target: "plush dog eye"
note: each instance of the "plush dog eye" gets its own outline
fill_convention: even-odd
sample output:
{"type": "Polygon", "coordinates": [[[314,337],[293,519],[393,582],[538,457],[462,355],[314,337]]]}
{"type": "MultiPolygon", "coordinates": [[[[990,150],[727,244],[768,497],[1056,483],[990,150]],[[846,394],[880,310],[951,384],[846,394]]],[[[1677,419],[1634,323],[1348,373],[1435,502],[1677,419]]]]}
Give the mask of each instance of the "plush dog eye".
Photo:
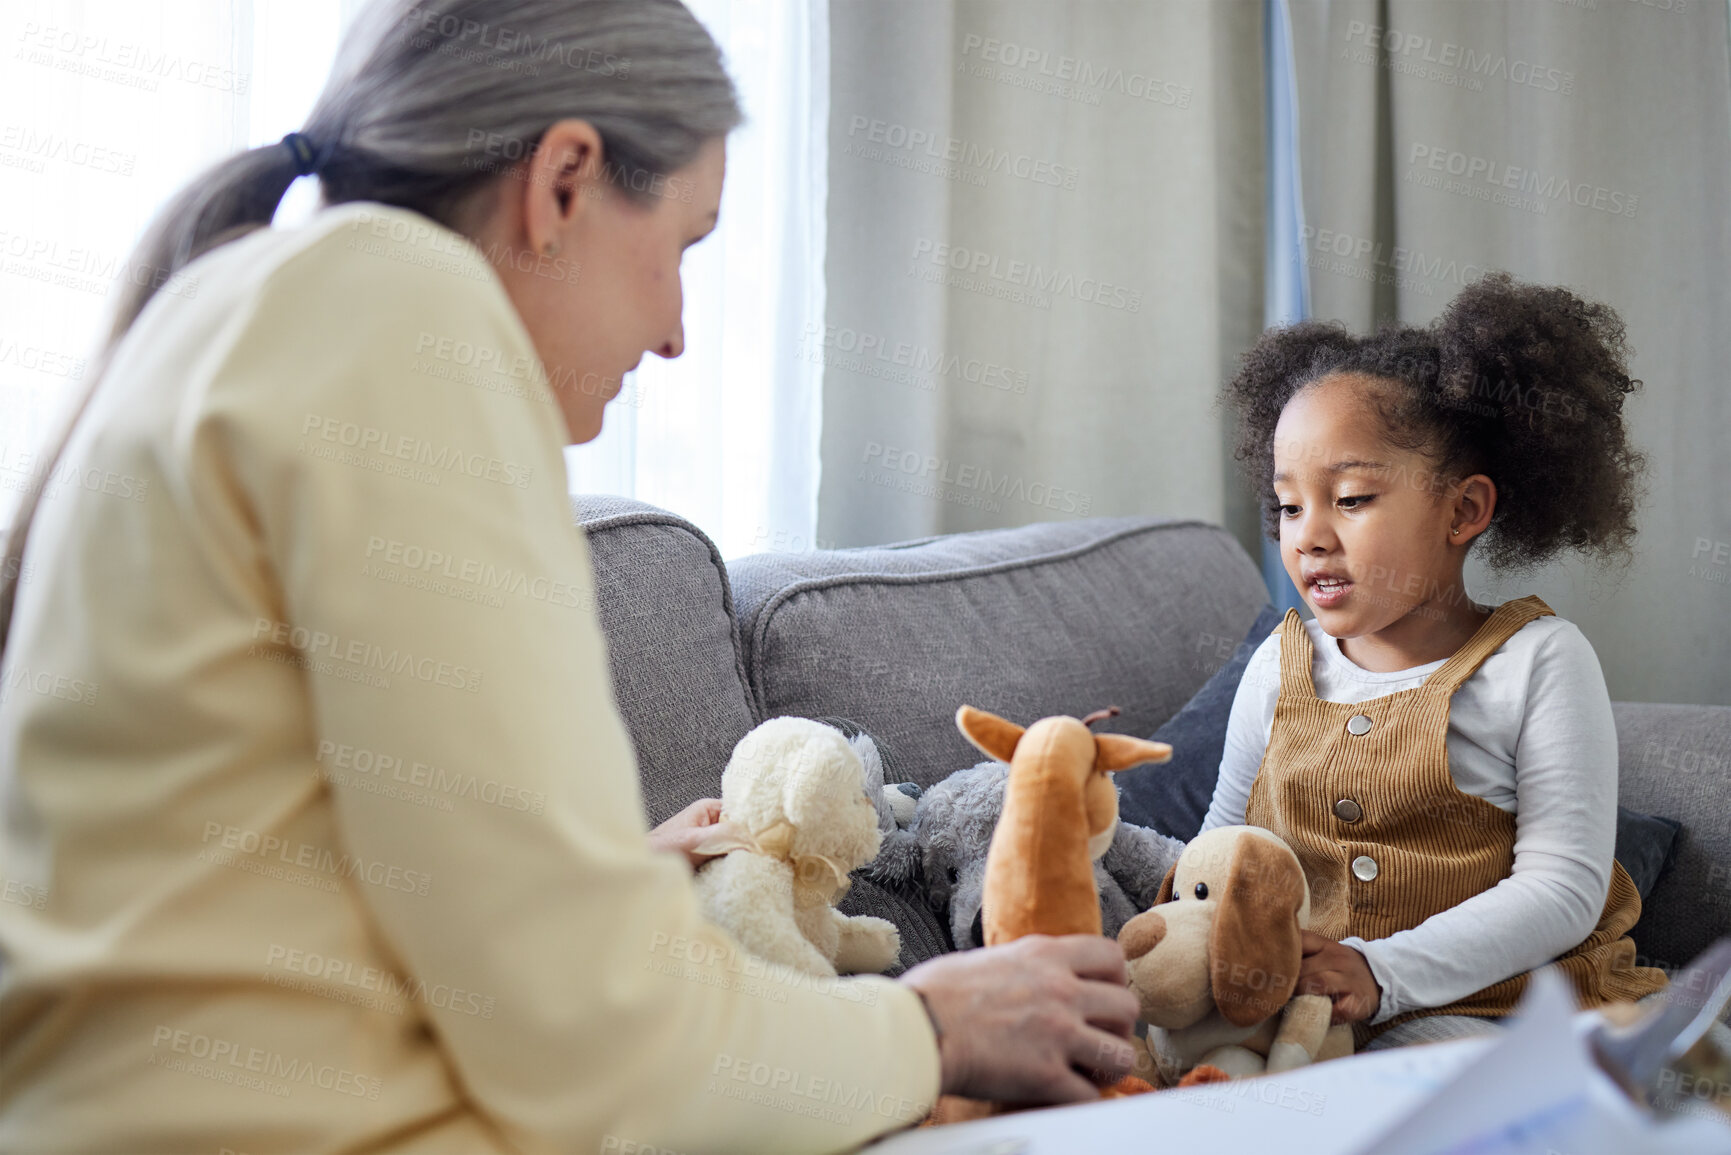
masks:
{"type": "Polygon", "coordinates": [[[1200,882],[1196,884],[1194,892],[1197,899],[1204,900],[1208,897],[1208,888],[1206,884],[1200,882]]]}
{"type": "Polygon", "coordinates": [[[953,885],[958,881],[959,875],[958,871],[954,866],[947,868],[947,874],[949,882],[953,885]]]}

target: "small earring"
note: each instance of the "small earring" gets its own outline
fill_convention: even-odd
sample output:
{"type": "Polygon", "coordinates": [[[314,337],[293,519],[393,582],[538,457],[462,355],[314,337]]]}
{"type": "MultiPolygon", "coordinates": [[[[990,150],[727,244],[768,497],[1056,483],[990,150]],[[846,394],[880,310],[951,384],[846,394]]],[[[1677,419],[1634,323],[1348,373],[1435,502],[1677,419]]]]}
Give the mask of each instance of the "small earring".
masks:
{"type": "Polygon", "coordinates": [[[551,257],[557,253],[559,247],[556,242],[549,241],[542,247],[542,252],[544,256],[551,257]]]}
{"type": "Polygon", "coordinates": [[[1451,530],[1451,535],[1458,535],[1460,531],[1458,528],[1451,530]]]}

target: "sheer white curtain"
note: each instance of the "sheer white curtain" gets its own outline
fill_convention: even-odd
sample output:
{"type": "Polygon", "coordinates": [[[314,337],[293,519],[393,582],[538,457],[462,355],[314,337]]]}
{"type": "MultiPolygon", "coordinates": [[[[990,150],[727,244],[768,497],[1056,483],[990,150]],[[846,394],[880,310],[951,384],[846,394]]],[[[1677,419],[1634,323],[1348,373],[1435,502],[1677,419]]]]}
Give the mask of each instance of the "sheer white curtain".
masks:
{"type": "Polygon", "coordinates": [[[730,138],[720,224],[712,238],[688,252],[684,262],[686,352],[670,363],[649,355],[606,415],[603,433],[595,442],[566,451],[573,491],[615,493],[639,498],[689,518],[713,537],[725,558],[762,550],[814,548],[822,363],[802,356],[803,334],[820,332],[823,318],[829,62],[827,0],[686,0],[724,49],[748,119],[730,138]]]}
{"type": "Polygon", "coordinates": [[[0,7],[0,35],[7,47],[0,79],[0,514],[8,521],[22,491],[39,483],[43,445],[58,425],[61,407],[77,391],[117,282],[148,273],[128,267],[127,257],[154,210],[198,169],[233,150],[279,137],[300,124],[324,77],[344,18],[357,4],[347,0],[27,0],[0,7]]]}
{"type": "MultiPolygon", "coordinates": [[[[205,165],[236,149],[272,141],[301,125],[329,69],[342,27],[365,0],[10,0],[0,10],[7,62],[0,69],[0,516],[6,519],[41,465],[37,456],[79,380],[130,250],[156,207],[205,165]]],[[[815,515],[819,366],[798,361],[801,331],[822,317],[827,94],[827,4],[820,0],[696,0],[690,5],[723,43],[751,120],[730,142],[728,182],[719,230],[686,256],[687,354],[672,364],[651,357],[609,412],[603,438],[568,454],[574,490],[634,495],[694,519],[730,556],[759,549],[809,546],[815,515]]],[[[279,225],[311,212],[317,188],[305,179],[292,187],[278,216],[279,225]]]]}

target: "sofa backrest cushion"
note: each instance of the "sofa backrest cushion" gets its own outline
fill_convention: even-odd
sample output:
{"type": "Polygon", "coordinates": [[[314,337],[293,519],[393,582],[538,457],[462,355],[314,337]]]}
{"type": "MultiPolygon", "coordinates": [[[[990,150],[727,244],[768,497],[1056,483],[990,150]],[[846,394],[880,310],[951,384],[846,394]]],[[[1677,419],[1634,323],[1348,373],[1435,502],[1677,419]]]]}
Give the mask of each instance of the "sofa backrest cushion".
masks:
{"type": "Polygon", "coordinates": [[[720,797],[720,777],[736,743],[755,725],[726,568],[712,542],[690,522],[642,502],[617,497],[584,495],[573,499],[574,515],[586,534],[595,574],[598,606],[618,707],[633,740],[649,822],[654,825],[700,797],[720,797]]]}
{"type": "Polygon", "coordinates": [[[1268,604],[1259,613],[1243,639],[1227,650],[1230,638],[1221,639],[1224,662],[1182,708],[1149,737],[1173,747],[1170,760],[1132,768],[1115,776],[1120,790],[1120,817],[1126,822],[1149,827],[1187,842],[1196,836],[1210,809],[1220,770],[1231,709],[1250,656],[1282,622],[1285,613],[1268,604]]]}
{"type": "Polygon", "coordinates": [[[1219,639],[1240,640],[1268,598],[1258,568],[1226,530],[1202,521],[1144,518],[1091,519],[949,535],[881,547],[748,556],[729,563],[751,687],[759,715],[841,716],[859,722],[886,748],[886,776],[929,785],[981,758],[956,730],[954,713],[964,702],[1025,725],[1057,713],[1081,716],[1109,704],[1124,711],[1094,729],[1146,737],[1181,708],[1219,664],[1219,639]]]}
{"type": "Polygon", "coordinates": [[[1626,807],[1674,819],[1682,825],[1673,845],[1671,861],[1644,902],[1641,918],[1631,932],[1644,964],[1672,968],[1684,966],[1718,937],[1731,932],[1731,810],[1725,802],[1731,787],[1731,707],[1716,706],[1612,702],[1619,743],[1619,802],[1626,807]]]}

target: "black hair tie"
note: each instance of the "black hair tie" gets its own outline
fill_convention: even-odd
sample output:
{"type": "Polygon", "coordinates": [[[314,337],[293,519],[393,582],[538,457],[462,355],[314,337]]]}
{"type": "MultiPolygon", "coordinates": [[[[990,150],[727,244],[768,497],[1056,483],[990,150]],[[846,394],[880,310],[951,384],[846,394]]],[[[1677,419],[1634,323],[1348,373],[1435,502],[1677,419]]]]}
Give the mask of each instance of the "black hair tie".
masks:
{"type": "Polygon", "coordinates": [[[299,132],[290,132],[282,138],[281,143],[288,148],[294,159],[296,176],[306,176],[315,174],[322,165],[326,157],[317,150],[309,138],[299,132]]]}

